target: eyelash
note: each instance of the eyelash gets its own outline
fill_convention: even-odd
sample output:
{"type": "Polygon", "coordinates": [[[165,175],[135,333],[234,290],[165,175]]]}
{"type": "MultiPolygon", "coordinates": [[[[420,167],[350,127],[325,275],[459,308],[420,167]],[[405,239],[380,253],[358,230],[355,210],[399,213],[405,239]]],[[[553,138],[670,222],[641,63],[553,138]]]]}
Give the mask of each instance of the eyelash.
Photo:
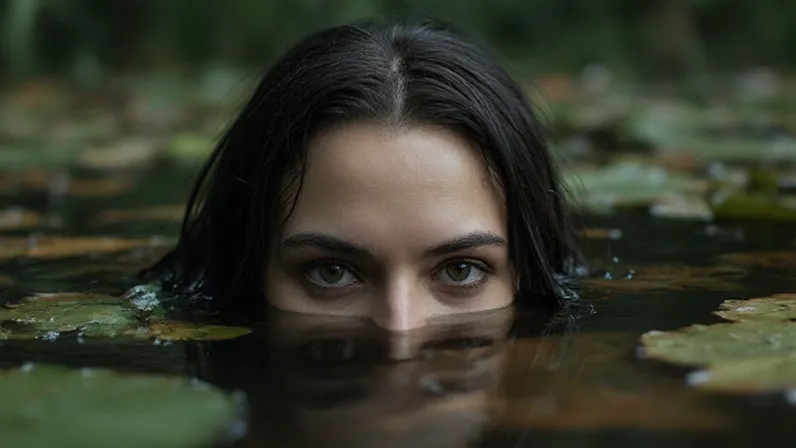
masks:
{"type": "MultiPolygon", "coordinates": [[[[308,287],[318,293],[326,294],[333,293],[336,295],[343,295],[362,283],[361,275],[347,263],[336,260],[330,259],[328,260],[319,260],[308,263],[303,266],[301,271],[308,287]],[[329,266],[334,265],[339,266],[345,269],[356,279],[351,283],[341,287],[333,286],[325,286],[313,281],[310,277],[311,270],[329,266]]],[[[480,260],[465,258],[456,258],[443,261],[434,271],[433,279],[437,280],[440,276],[446,267],[457,264],[467,264],[481,271],[481,278],[468,284],[444,285],[446,287],[455,289],[461,293],[469,293],[474,291],[481,287],[488,282],[493,274],[493,269],[486,263],[480,260]]]]}

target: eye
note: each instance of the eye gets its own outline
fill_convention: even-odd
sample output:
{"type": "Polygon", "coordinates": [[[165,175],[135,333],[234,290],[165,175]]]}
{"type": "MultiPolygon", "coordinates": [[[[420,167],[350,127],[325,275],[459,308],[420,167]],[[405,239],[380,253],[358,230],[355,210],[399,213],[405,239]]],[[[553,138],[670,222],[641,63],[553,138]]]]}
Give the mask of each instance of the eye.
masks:
{"type": "Polygon", "coordinates": [[[466,261],[456,261],[443,266],[438,275],[440,280],[444,283],[451,286],[464,286],[462,287],[476,286],[486,279],[487,273],[485,269],[474,262],[466,261]]]}
{"type": "Polygon", "coordinates": [[[317,263],[310,267],[306,272],[306,276],[309,281],[319,286],[326,287],[342,287],[347,286],[358,281],[353,272],[347,267],[341,264],[332,262],[317,263]]]}

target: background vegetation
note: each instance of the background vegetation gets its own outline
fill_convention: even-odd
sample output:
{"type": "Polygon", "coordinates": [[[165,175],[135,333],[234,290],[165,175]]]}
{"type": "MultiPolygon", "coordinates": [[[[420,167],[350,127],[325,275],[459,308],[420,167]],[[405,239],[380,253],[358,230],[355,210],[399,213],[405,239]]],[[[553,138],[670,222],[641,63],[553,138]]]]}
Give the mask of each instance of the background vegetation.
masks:
{"type": "Polygon", "coordinates": [[[372,17],[396,19],[435,18],[450,21],[496,48],[520,70],[576,72],[593,63],[601,63],[618,73],[629,73],[644,79],[672,78],[765,65],[786,69],[796,65],[796,52],[791,50],[796,37],[796,2],[789,0],[487,0],[228,0],[0,0],[0,14],[2,41],[0,76],[7,81],[44,73],[57,73],[91,77],[118,70],[138,70],[164,66],[191,69],[212,64],[240,66],[263,66],[283,48],[311,30],[346,21],[372,17]]]}

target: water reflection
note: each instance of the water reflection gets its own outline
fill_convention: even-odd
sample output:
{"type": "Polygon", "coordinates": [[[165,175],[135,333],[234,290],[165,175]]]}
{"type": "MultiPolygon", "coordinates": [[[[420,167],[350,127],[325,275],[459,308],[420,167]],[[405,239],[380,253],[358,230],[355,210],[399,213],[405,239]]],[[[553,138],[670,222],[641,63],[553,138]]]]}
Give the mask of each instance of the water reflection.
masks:
{"type": "Polygon", "coordinates": [[[515,313],[509,308],[470,316],[451,318],[426,329],[399,335],[385,333],[364,321],[277,313],[261,333],[236,341],[202,346],[192,355],[199,368],[199,375],[218,384],[242,388],[249,393],[252,411],[249,439],[258,446],[268,443],[296,446],[366,447],[415,446],[460,447],[476,441],[492,419],[494,401],[505,364],[505,345],[515,313]]]}

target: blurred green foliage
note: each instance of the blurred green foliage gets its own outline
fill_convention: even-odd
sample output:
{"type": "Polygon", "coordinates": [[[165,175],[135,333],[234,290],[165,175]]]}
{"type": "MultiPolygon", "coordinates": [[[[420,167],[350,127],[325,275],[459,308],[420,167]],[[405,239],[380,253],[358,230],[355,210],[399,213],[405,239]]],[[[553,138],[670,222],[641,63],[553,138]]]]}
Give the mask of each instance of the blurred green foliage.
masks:
{"type": "Polygon", "coordinates": [[[796,53],[789,48],[796,39],[796,2],[789,0],[548,0],[459,0],[455,1],[429,0],[113,0],[0,0],[1,77],[12,78],[52,72],[91,76],[111,70],[166,66],[193,68],[202,64],[264,65],[286,46],[312,30],[357,19],[376,18],[397,20],[431,18],[449,21],[495,48],[518,67],[564,72],[578,70],[591,63],[602,63],[618,71],[630,71],[647,78],[673,77],[763,64],[789,68],[796,63],[796,53]]]}

